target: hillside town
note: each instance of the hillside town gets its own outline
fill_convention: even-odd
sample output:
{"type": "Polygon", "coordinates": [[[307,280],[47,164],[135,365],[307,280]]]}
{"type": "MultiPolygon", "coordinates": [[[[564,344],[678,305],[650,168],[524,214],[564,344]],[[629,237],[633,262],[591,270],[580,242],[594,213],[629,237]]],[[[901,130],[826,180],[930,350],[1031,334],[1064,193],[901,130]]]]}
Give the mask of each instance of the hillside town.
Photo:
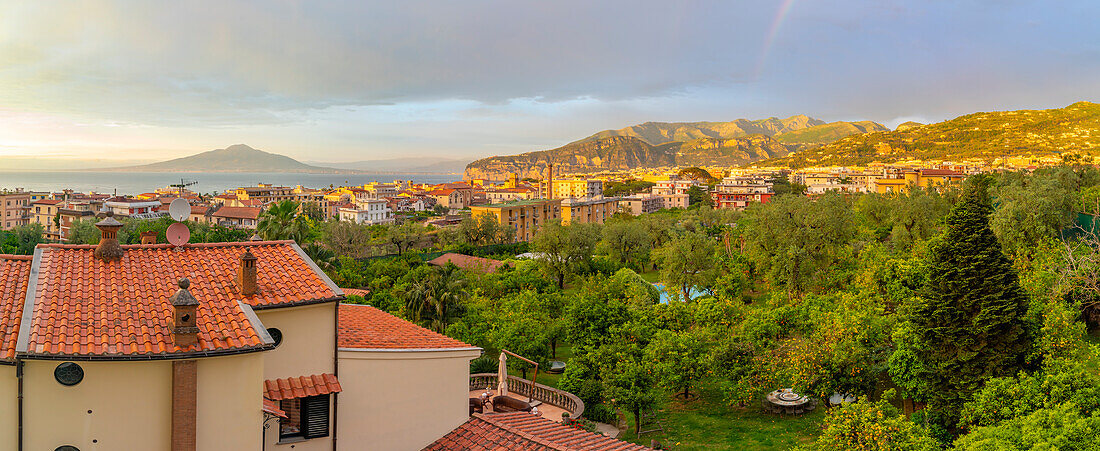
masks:
{"type": "Polygon", "coordinates": [[[804,195],[815,196],[831,191],[847,193],[880,193],[903,192],[914,186],[924,188],[957,184],[968,175],[991,171],[980,166],[940,165],[933,167],[886,165],[857,168],[834,167],[797,170],[782,169],[706,168],[705,173],[725,175],[719,178],[684,174],[680,168],[576,175],[555,175],[553,165],[542,170],[543,179],[521,179],[515,174],[502,182],[477,179],[436,184],[417,183],[411,179],[327,188],[279,186],[263,183],[206,195],[181,186],[152,187],[149,192],[125,195],[73,191],[62,186],[51,192],[35,192],[12,186],[0,190],[0,231],[31,224],[41,224],[45,239],[57,242],[67,242],[72,222],[112,214],[120,218],[149,220],[166,217],[172,200],[183,197],[191,206],[190,222],[254,231],[265,208],[282,201],[294,201],[303,209],[315,209],[321,217],[373,226],[414,220],[437,228],[457,224],[463,216],[488,214],[515,229],[517,241],[529,241],[540,224],[548,220],[560,220],[564,223],[602,223],[616,213],[638,216],[664,209],[684,209],[701,200],[714,208],[743,210],[753,203],[766,203],[775,192],[775,183],[795,185],[804,195]],[[643,188],[609,195],[607,189],[617,183],[645,181],[643,188]],[[694,201],[688,192],[699,191],[694,201]]]}

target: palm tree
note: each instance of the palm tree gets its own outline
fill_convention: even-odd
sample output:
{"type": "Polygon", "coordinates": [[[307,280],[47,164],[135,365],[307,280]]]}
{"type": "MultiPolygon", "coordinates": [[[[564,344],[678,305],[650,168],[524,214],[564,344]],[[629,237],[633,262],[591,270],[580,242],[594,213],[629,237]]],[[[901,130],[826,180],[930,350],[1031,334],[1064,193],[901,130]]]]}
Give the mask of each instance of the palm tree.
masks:
{"type": "Polygon", "coordinates": [[[290,239],[300,243],[307,241],[312,232],[309,220],[305,215],[299,215],[299,203],[291,200],[285,200],[274,204],[261,213],[257,230],[261,238],[268,240],[279,240],[290,239]]]}
{"type": "Polygon", "coordinates": [[[430,276],[412,285],[408,293],[406,307],[411,316],[413,321],[439,333],[443,333],[448,325],[456,318],[460,316],[464,307],[462,303],[468,296],[466,289],[466,280],[456,266],[450,264],[445,267],[435,269],[430,276]]]}
{"type": "Polygon", "coordinates": [[[303,247],[303,251],[319,266],[322,270],[329,271],[335,269],[337,258],[335,252],[317,243],[311,243],[303,247]]]}

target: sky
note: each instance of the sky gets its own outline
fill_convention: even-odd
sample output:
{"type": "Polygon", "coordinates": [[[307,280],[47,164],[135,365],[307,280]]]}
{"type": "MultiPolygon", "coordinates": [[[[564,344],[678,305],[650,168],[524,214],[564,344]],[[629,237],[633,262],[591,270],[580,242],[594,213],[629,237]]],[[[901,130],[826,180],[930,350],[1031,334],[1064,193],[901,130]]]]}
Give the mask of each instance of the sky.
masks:
{"type": "Polygon", "coordinates": [[[240,143],[307,161],[338,162],[409,157],[468,159],[553,148],[597,132],[649,121],[722,121],[806,114],[824,120],[873,120],[892,127],[904,121],[935,122],[978,111],[1061,107],[1080,100],[1100,101],[1100,3],[1096,1],[955,0],[586,1],[271,1],[143,1],[31,2],[0,0],[0,166],[24,157],[153,160],[178,157],[240,143]]]}

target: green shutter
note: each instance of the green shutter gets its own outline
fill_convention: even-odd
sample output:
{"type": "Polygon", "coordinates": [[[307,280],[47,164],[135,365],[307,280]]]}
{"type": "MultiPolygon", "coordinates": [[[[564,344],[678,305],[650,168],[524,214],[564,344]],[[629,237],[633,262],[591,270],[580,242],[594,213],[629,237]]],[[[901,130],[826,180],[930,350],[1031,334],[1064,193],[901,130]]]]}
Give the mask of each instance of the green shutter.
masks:
{"type": "Polygon", "coordinates": [[[302,398],[301,402],[302,416],[302,422],[301,427],[305,438],[310,438],[325,437],[329,435],[329,395],[324,395],[302,398]]]}

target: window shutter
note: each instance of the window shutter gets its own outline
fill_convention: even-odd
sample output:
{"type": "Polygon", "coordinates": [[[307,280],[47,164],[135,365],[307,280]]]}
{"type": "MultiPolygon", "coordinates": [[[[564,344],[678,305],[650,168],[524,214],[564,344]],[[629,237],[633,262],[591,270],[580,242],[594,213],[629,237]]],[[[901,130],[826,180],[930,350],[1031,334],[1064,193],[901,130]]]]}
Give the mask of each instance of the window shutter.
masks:
{"type": "Polygon", "coordinates": [[[329,395],[324,395],[302,398],[302,428],[304,438],[310,438],[325,437],[329,435],[329,395]]]}

